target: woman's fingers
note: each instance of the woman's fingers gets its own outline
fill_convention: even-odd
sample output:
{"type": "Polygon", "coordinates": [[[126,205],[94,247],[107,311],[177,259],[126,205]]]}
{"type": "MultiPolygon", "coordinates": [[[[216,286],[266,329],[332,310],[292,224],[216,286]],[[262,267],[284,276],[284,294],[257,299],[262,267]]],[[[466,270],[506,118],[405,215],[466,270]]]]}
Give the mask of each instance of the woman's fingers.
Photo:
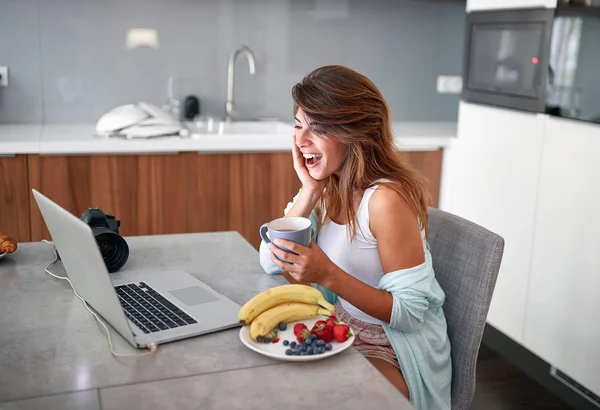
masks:
{"type": "Polygon", "coordinates": [[[307,248],[295,242],[286,240],[284,239],[278,238],[273,241],[275,242],[274,243],[275,247],[284,248],[294,253],[302,255],[306,253],[305,251],[307,248]]]}
{"type": "Polygon", "coordinates": [[[271,251],[273,255],[277,256],[281,260],[286,261],[282,263],[292,264],[296,263],[297,264],[300,260],[300,256],[280,249],[272,244],[267,245],[271,251]]]}

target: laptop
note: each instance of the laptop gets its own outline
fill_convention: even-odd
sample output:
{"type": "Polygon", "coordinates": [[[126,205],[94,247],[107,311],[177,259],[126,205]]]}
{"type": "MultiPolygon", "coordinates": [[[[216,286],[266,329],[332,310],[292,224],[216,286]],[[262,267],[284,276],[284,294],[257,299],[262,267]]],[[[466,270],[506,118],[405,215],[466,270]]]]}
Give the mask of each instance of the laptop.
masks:
{"type": "Polygon", "coordinates": [[[77,293],[122,336],[135,348],[147,348],[151,344],[159,344],[240,326],[238,320],[239,305],[183,270],[173,270],[151,273],[124,270],[120,272],[109,274],[90,226],[64,209],[36,190],[31,189],[67,273],[77,293]]]}

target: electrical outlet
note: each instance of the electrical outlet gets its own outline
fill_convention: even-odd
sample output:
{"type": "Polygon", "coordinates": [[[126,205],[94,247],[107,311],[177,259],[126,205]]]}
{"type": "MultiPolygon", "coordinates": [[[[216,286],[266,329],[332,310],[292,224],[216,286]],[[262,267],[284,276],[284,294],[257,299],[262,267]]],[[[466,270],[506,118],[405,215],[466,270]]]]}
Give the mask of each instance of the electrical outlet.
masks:
{"type": "Polygon", "coordinates": [[[461,93],[462,89],[462,76],[445,76],[441,75],[437,77],[437,92],[441,94],[457,94],[461,93]]]}
{"type": "Polygon", "coordinates": [[[8,67],[4,66],[0,66],[0,87],[7,87],[8,85],[8,67]]]}

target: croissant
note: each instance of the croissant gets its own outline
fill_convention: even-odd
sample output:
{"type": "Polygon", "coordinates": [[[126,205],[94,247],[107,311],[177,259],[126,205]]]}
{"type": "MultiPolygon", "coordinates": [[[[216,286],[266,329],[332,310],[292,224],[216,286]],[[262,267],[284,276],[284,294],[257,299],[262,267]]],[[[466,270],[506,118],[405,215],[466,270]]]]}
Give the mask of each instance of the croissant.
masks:
{"type": "Polygon", "coordinates": [[[16,251],[17,247],[17,241],[12,238],[8,235],[0,234],[0,253],[12,253],[16,251]]]}

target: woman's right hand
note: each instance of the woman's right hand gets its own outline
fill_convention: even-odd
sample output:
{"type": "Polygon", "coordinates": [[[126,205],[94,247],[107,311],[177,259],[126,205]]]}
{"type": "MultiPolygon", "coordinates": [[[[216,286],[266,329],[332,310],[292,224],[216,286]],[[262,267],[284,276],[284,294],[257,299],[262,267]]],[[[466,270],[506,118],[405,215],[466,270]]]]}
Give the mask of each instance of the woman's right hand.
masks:
{"type": "Polygon", "coordinates": [[[302,184],[302,191],[315,196],[320,197],[328,181],[327,179],[321,180],[317,180],[311,177],[305,164],[305,160],[301,152],[296,143],[296,137],[294,133],[293,140],[293,160],[294,168],[302,184]]]}

